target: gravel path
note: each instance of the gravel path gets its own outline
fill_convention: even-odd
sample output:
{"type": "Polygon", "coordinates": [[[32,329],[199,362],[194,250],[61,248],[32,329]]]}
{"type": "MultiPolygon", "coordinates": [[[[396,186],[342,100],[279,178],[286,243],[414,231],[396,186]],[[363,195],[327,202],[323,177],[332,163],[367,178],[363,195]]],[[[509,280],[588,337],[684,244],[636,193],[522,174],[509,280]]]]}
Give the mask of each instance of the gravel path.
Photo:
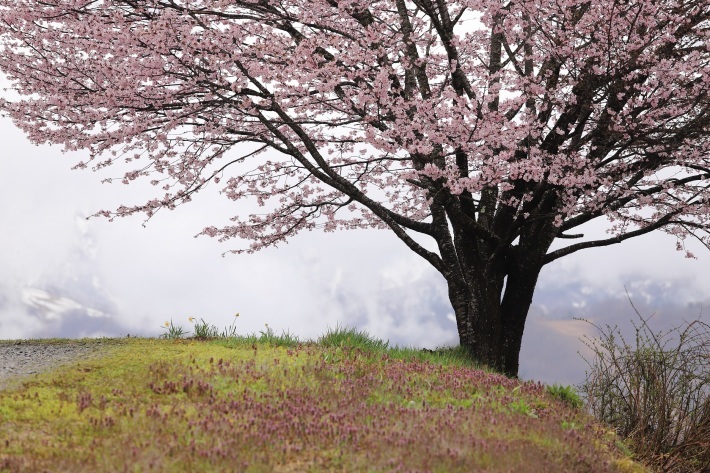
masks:
{"type": "Polygon", "coordinates": [[[5,341],[0,343],[0,390],[21,379],[53,369],[61,365],[99,355],[104,345],[103,340],[47,342],[36,340],[27,341],[23,340],[5,341]]]}

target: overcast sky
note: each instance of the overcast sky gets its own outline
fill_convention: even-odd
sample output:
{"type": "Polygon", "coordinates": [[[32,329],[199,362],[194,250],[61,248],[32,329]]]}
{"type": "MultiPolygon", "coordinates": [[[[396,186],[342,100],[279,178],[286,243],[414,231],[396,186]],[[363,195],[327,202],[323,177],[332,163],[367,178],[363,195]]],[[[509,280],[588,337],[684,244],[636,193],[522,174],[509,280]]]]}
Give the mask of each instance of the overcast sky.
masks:
{"type": "MultiPolygon", "coordinates": [[[[219,224],[235,210],[229,200],[210,193],[172,212],[160,212],[144,229],[140,216],[113,222],[85,218],[98,210],[139,201],[151,191],[139,185],[101,184],[97,173],[69,169],[84,156],[80,153],[62,154],[60,147],[32,146],[8,118],[0,118],[0,324],[0,339],[59,336],[64,337],[141,335],[158,336],[166,319],[190,329],[189,316],[201,318],[221,328],[232,323],[238,311],[237,329],[241,334],[263,331],[265,322],[278,332],[285,330],[304,338],[314,338],[337,324],[356,327],[395,344],[432,348],[457,342],[456,328],[442,277],[385,230],[303,234],[286,245],[253,255],[220,255],[241,245],[239,241],[221,244],[207,237],[193,238],[207,224],[219,224]]],[[[547,382],[579,383],[584,377],[585,364],[576,351],[585,349],[579,338],[589,327],[573,316],[627,327],[634,314],[626,298],[625,286],[644,315],[656,314],[652,327],[666,328],[710,310],[710,254],[689,241],[699,260],[688,260],[675,250],[675,239],[659,234],[607,248],[588,250],[560,260],[544,269],[524,337],[520,376],[547,382]]],[[[119,176],[118,170],[110,170],[108,175],[119,176]]]]}

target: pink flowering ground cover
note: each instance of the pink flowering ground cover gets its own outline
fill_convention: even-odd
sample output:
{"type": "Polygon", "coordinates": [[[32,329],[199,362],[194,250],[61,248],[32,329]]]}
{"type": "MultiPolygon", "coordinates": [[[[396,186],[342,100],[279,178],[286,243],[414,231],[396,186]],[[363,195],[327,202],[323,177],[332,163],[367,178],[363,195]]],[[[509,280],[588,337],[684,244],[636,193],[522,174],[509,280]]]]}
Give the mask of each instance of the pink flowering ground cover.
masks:
{"type": "Polygon", "coordinates": [[[12,390],[0,391],[0,471],[242,471],[246,472],[351,471],[450,472],[463,471],[582,472],[645,471],[620,452],[617,438],[587,415],[550,396],[542,384],[515,380],[459,364],[430,361],[411,354],[401,359],[397,350],[364,350],[345,346],[328,347],[310,342],[287,347],[233,340],[178,340],[124,339],[106,357],[88,360],[24,382],[12,390]]]}

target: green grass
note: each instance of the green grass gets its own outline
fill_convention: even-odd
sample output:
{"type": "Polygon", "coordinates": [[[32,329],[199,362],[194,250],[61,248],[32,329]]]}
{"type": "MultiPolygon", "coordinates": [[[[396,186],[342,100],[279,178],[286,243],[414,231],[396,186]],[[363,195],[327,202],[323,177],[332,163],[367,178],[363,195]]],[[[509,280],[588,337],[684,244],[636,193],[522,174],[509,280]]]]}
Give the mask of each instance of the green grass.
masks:
{"type": "Polygon", "coordinates": [[[546,387],[549,394],[570,406],[571,408],[576,409],[583,407],[583,401],[573,386],[565,386],[556,384],[546,387]]]}
{"type": "Polygon", "coordinates": [[[242,336],[208,337],[153,339],[133,338],[104,340],[105,355],[81,361],[26,380],[12,389],[0,391],[0,472],[65,471],[166,471],[243,471],[247,472],[396,471],[466,472],[471,471],[589,471],[645,471],[618,448],[619,438],[540,383],[522,382],[480,369],[455,347],[430,351],[393,347],[353,328],[334,327],[315,342],[303,341],[288,333],[276,334],[267,326],[262,333],[242,336]]]}

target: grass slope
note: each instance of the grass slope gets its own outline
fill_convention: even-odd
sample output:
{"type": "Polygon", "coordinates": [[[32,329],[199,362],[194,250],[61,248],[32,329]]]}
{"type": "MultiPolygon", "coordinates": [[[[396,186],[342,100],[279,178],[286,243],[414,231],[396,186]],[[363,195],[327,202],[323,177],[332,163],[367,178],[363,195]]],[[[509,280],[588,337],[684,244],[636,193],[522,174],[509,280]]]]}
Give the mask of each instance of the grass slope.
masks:
{"type": "Polygon", "coordinates": [[[616,437],[579,409],[572,408],[538,383],[524,383],[475,368],[455,349],[427,352],[395,348],[358,331],[335,329],[315,342],[301,343],[287,334],[277,338],[271,331],[255,336],[208,339],[135,339],[103,340],[106,356],[93,358],[26,380],[18,387],[0,392],[0,472],[64,471],[85,472],[202,471],[286,472],[319,471],[375,472],[380,471],[437,472],[504,471],[527,472],[634,472],[643,470],[623,453],[616,437]]]}

